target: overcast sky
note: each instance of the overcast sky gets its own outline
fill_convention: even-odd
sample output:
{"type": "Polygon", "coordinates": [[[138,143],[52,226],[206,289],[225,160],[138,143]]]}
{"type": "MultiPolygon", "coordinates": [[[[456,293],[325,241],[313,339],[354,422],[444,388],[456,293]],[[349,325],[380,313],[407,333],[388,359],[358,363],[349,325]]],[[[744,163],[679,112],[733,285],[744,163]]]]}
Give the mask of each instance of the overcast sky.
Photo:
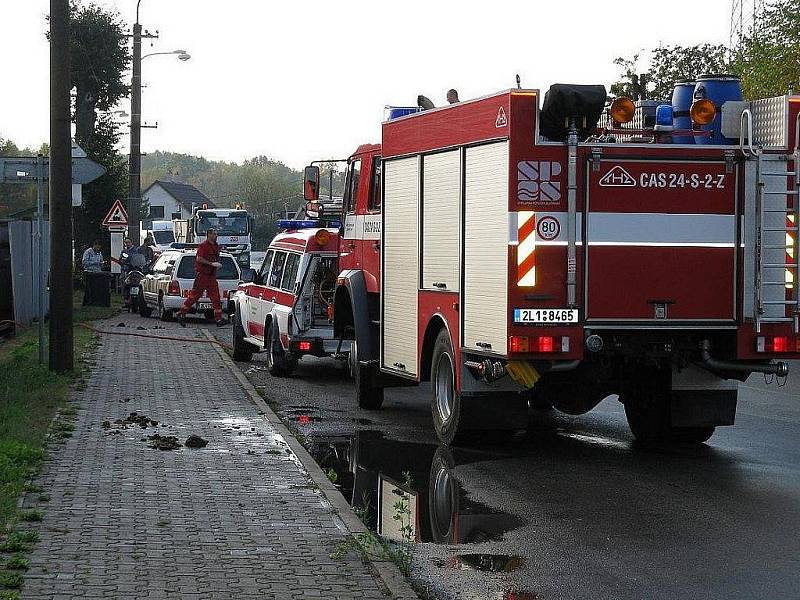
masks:
{"type": "MultiPolygon", "coordinates": [[[[143,62],[143,119],[160,127],[143,131],[143,151],[167,150],[238,162],[256,155],[266,155],[298,168],[312,159],[348,156],[359,143],[378,141],[384,105],[414,105],[419,92],[444,105],[447,88],[458,88],[462,100],[513,87],[515,73],[520,73],[524,87],[545,89],[555,82],[610,84],[619,72],[612,59],[659,44],[727,43],[731,0],[666,0],[662,2],[610,2],[567,0],[548,2],[494,0],[483,2],[440,0],[389,2],[382,1],[142,0],[140,20],[146,29],[160,31],[160,38],[144,48],[144,53],[185,48],[193,57],[186,64],[171,56],[152,56],[143,62]]],[[[48,0],[0,0],[0,136],[24,145],[36,145],[48,139],[48,47],[44,35],[48,0]]],[[[134,22],[136,0],[96,0],[97,4],[117,10],[128,23],[134,22]]]]}

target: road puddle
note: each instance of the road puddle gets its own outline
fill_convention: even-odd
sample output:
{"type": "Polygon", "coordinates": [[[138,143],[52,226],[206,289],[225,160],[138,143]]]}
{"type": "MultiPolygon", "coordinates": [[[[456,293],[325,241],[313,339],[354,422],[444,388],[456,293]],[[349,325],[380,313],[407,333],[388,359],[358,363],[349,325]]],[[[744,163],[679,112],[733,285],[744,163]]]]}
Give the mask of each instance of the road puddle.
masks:
{"type": "Polygon", "coordinates": [[[482,451],[393,440],[386,438],[379,431],[359,431],[353,435],[339,436],[315,436],[310,439],[309,451],[370,528],[388,539],[400,539],[402,535],[394,506],[399,498],[407,498],[412,537],[417,541],[447,544],[466,544],[500,540],[505,533],[521,526],[523,522],[512,515],[470,499],[455,475],[455,466],[494,458],[492,454],[482,451]]]}
{"type": "Polygon", "coordinates": [[[525,559],[521,557],[513,555],[478,553],[469,553],[456,555],[446,560],[441,562],[438,566],[471,571],[476,571],[496,573],[508,573],[516,570],[522,567],[525,563],[525,559]]]}

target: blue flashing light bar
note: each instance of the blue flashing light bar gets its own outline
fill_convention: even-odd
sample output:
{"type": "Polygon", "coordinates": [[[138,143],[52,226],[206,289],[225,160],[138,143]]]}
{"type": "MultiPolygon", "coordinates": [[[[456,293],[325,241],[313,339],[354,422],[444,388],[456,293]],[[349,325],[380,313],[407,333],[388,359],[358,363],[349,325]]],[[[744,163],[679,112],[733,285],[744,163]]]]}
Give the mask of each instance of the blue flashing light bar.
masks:
{"type": "Polygon", "coordinates": [[[277,223],[278,227],[284,229],[301,229],[319,227],[319,221],[315,220],[280,219],[277,223]]]}
{"type": "Polygon", "coordinates": [[[310,220],[288,219],[282,219],[277,221],[277,226],[282,229],[291,229],[295,230],[299,229],[327,227],[334,228],[341,228],[341,221],[325,220],[310,220]]]}

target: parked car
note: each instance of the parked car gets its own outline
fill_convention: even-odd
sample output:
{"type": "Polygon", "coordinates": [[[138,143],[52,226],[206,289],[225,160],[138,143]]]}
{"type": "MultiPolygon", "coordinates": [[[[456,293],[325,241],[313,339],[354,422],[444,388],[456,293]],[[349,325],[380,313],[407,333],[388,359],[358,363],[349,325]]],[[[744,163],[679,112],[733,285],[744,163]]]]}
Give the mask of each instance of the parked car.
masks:
{"type": "MultiPolygon", "coordinates": [[[[196,249],[166,250],[156,261],[151,270],[141,282],[138,302],[140,315],[147,318],[157,309],[162,321],[170,321],[174,316],[176,311],[181,307],[193,285],[195,274],[194,268],[196,253],[196,249]]],[[[223,312],[228,310],[228,298],[238,287],[242,272],[231,254],[221,252],[220,261],[222,265],[217,274],[223,312]]],[[[209,319],[213,319],[213,310],[210,299],[205,295],[189,310],[190,314],[202,314],[209,319]]]]}

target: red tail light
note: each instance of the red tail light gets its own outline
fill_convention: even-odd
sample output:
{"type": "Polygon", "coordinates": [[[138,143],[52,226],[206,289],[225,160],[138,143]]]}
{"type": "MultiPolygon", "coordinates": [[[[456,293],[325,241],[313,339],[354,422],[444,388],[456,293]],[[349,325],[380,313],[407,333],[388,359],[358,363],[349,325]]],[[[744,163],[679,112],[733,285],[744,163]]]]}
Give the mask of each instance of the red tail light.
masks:
{"type": "Polygon", "coordinates": [[[510,348],[512,353],[524,353],[529,351],[529,341],[528,337],[522,336],[510,336],[510,348]]]}
{"type": "Polygon", "coordinates": [[[298,344],[298,349],[301,351],[310,351],[312,348],[312,343],[309,341],[300,341],[298,344]]]}
{"type": "Polygon", "coordinates": [[[177,296],[181,296],[181,290],[179,282],[176,280],[172,280],[174,281],[170,281],[167,293],[167,295],[177,296]]]}
{"type": "Polygon", "coordinates": [[[537,343],[536,348],[538,352],[554,352],[554,338],[551,336],[541,336],[536,339],[537,343]]]}
{"type": "Polygon", "coordinates": [[[509,336],[509,348],[511,353],[548,353],[569,352],[569,337],[565,336],[537,336],[533,337],[521,336],[509,336]]]}
{"type": "Polygon", "coordinates": [[[765,337],[761,336],[756,338],[756,352],[777,353],[800,352],[800,338],[792,338],[785,336],[773,336],[765,337]]]}

